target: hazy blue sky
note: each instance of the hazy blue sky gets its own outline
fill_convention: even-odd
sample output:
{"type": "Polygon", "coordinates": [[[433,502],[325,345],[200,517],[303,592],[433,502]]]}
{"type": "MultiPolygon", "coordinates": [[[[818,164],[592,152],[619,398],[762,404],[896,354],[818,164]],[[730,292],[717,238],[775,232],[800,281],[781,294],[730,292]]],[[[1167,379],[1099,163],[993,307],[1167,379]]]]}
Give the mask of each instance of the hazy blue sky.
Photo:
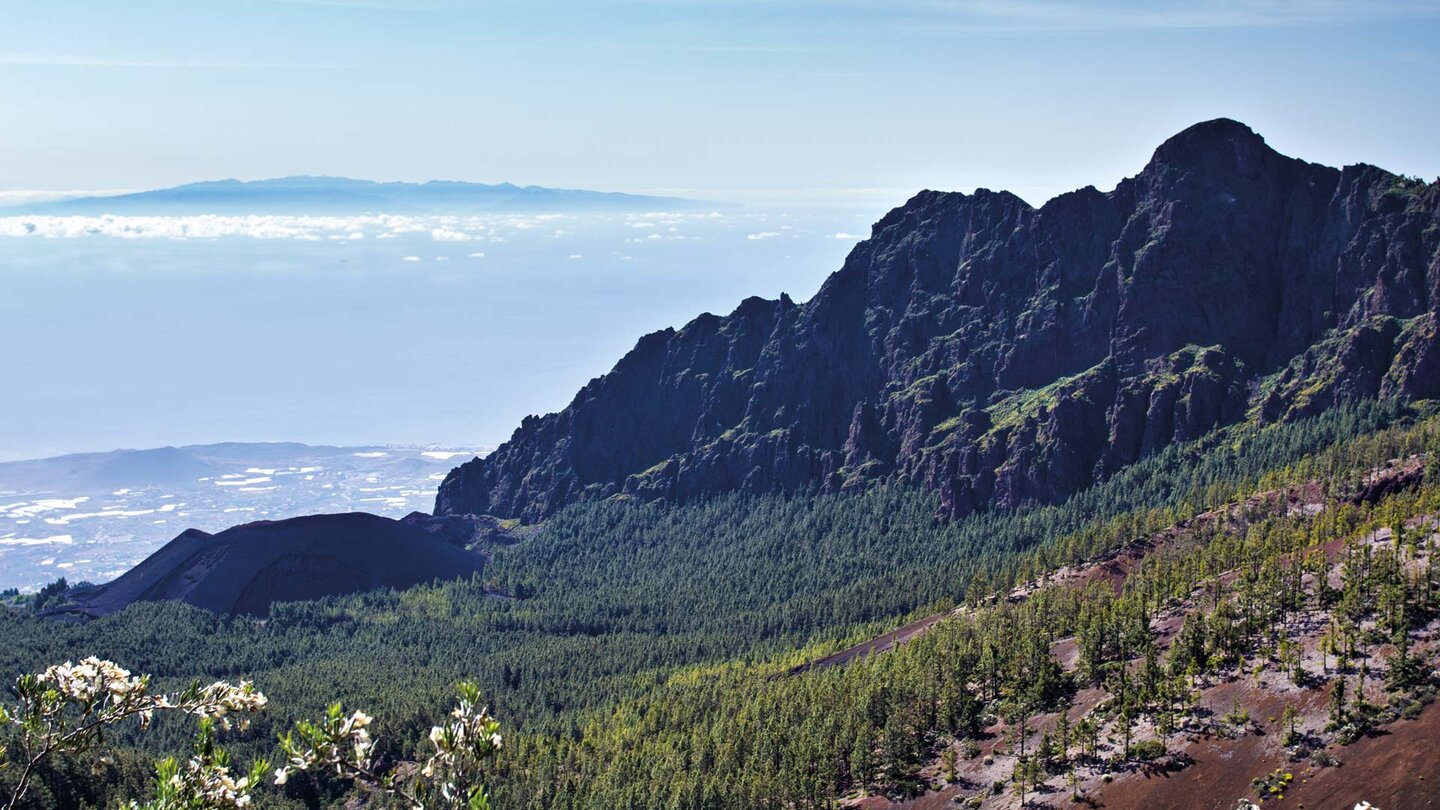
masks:
{"type": "Polygon", "coordinates": [[[874,190],[895,201],[914,188],[1009,188],[1034,201],[1089,182],[1104,187],[1137,168],[1156,142],[1196,120],[1223,115],[1244,119],[1284,152],[1334,164],[1364,160],[1431,179],[1440,173],[1440,2],[1428,0],[1220,0],[1206,3],[1019,0],[652,0],[648,2],[544,2],[540,0],[175,0],[6,0],[0,11],[0,189],[147,188],[203,178],[323,173],[390,179],[446,178],[642,190],[874,190]]]}
{"type": "Polygon", "coordinates": [[[438,178],[675,193],[749,200],[749,206],[643,222],[625,217],[493,222],[458,243],[426,225],[395,239],[371,225],[288,223],[293,238],[272,238],[275,222],[112,222],[101,228],[75,217],[43,227],[0,218],[0,458],[167,443],[270,439],[347,443],[497,443],[527,414],[555,411],[648,331],[682,324],[701,311],[728,312],[746,295],[809,297],[875,219],[918,189],[1008,188],[1035,203],[1088,183],[1104,188],[1139,170],[1162,139],[1199,120],[1225,115],[1249,122],[1282,152],[1335,165],[1363,160],[1433,180],[1440,168],[1440,0],[1218,0],[1206,3],[1019,0],[656,0],[618,3],[463,0],[0,0],[0,204],[26,190],[137,189],[211,178],[320,174],[410,180],[438,178]]]}

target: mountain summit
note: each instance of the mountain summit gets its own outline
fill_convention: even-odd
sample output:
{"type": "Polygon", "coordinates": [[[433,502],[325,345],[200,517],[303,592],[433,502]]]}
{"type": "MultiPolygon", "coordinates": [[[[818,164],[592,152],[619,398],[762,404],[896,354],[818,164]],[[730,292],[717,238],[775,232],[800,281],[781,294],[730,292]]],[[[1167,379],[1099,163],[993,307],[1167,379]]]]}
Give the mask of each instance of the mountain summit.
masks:
{"type": "Polygon", "coordinates": [[[1244,124],[1224,119],[1194,125],[1163,143],[1143,170],[1106,194],[1090,187],[1057,197],[1038,209],[1006,192],[922,193],[885,215],[810,301],[748,299],[726,317],[704,314],[682,327],[649,334],[606,375],[588,383],[561,413],[527,418],[499,450],[453,470],[439,489],[435,511],[540,519],[573,501],[614,496],[681,499],[723,491],[839,490],[893,477],[937,491],[948,514],[1062,499],[1148,454],[1242,419],[1283,420],[1361,397],[1428,398],[1440,396],[1440,183],[1427,185],[1364,164],[1337,170],[1280,155],[1244,124]]]}

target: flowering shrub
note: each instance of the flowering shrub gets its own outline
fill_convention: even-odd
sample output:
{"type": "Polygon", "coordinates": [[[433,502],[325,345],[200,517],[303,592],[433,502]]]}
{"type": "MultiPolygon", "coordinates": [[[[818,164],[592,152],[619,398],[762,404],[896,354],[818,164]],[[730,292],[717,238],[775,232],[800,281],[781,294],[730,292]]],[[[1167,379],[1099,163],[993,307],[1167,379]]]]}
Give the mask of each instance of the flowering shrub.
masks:
{"type": "MultiPolygon", "coordinates": [[[[151,694],[149,676],[135,676],[115,663],[92,657],[80,662],[49,666],[42,674],[21,676],[16,683],[17,705],[11,711],[0,706],[0,722],[18,727],[18,763],[21,768],[17,786],[3,807],[8,810],[17,806],[26,793],[38,765],[52,753],[84,754],[99,746],[107,729],[134,717],[144,731],[157,711],[171,711],[195,716],[228,729],[234,721],[244,726],[246,715],[263,709],[268,700],[246,680],[237,685],[221,681],[202,687],[198,682],[182,692],[171,694],[151,694]]],[[[221,808],[236,805],[207,805],[221,808]]]]}
{"type": "Polygon", "coordinates": [[[480,765],[503,745],[498,723],[479,702],[479,690],[475,684],[466,682],[458,685],[459,702],[442,725],[434,726],[428,736],[436,751],[419,771],[406,780],[396,773],[378,774],[370,757],[374,746],[368,728],[373,719],[359,710],[347,716],[341,704],[332,704],[322,722],[302,721],[280,740],[285,763],[275,771],[275,783],[283,785],[294,773],[313,770],[330,770],[339,775],[396,798],[415,810],[431,808],[465,808],[469,810],[489,810],[489,799],[479,780],[480,765]]]}
{"type": "MultiPolygon", "coordinates": [[[[263,759],[242,774],[236,772],[228,754],[216,744],[216,731],[245,726],[250,715],[266,707],[268,701],[250,682],[198,684],[174,694],[151,693],[149,676],[135,676],[112,662],[93,658],[50,667],[40,674],[22,676],[16,682],[17,706],[0,706],[0,725],[15,728],[20,778],[2,809],[12,810],[22,801],[41,762],[53,753],[86,754],[102,747],[106,731],[133,717],[145,731],[156,712],[170,711],[198,718],[199,730],[192,755],[185,762],[170,757],[158,763],[154,796],[147,804],[131,803],[128,810],[240,810],[251,805],[253,792],[264,782],[271,765],[263,759]]],[[[478,686],[462,682],[457,707],[428,736],[436,751],[422,767],[380,772],[373,761],[372,717],[358,710],[347,714],[339,703],[333,704],[320,722],[302,721],[279,740],[283,763],[274,772],[274,784],[283,785],[295,773],[326,770],[416,810],[459,808],[489,810],[488,796],[479,781],[480,766],[503,744],[498,724],[480,704],[478,686]]]]}
{"type": "Polygon", "coordinates": [[[200,730],[192,757],[183,764],[170,757],[158,763],[154,799],[143,805],[132,802],[128,810],[239,810],[251,804],[251,790],[262,783],[269,768],[268,762],[262,760],[253,764],[248,775],[237,779],[232,773],[229,755],[217,746],[215,739],[215,720],[207,718],[200,721],[200,730]]]}
{"type": "Polygon", "coordinates": [[[1290,785],[1294,778],[1292,773],[1283,771],[1280,767],[1272,772],[1252,779],[1252,784],[1260,801],[1263,802],[1270,799],[1283,800],[1285,789],[1290,785]]]}

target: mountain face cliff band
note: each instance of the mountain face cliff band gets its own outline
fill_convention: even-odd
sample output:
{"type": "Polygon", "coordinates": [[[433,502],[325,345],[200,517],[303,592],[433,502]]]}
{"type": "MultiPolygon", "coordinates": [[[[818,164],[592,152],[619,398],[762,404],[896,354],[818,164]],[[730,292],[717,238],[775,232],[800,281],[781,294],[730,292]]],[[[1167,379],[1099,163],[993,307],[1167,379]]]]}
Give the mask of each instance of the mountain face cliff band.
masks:
{"type": "Polygon", "coordinates": [[[883,217],[810,301],[748,299],[726,317],[704,314],[682,327],[649,334],[607,374],[592,381],[560,413],[527,418],[499,450],[454,469],[440,487],[435,512],[540,519],[571,502],[620,495],[681,500],[724,491],[840,490],[894,477],[938,492],[948,515],[1058,500],[1161,448],[1243,419],[1273,421],[1313,414],[1355,397],[1440,397],[1440,182],[1427,185],[1365,164],[1336,169],[1282,156],[1241,123],[1222,119],[1195,125],[1162,144],[1141,172],[1106,194],[1088,186],[1035,208],[1009,192],[922,193],[883,217]]]}

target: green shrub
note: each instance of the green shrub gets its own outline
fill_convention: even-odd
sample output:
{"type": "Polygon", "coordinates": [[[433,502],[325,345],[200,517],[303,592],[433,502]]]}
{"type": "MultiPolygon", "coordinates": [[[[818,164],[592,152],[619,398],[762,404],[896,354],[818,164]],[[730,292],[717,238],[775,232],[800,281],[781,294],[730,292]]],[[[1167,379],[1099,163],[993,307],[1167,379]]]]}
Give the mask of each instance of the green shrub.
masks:
{"type": "Polygon", "coordinates": [[[1165,744],[1157,738],[1140,742],[1132,746],[1132,756],[1136,759],[1142,761],[1152,761],[1166,754],[1166,749],[1165,744]]]}

